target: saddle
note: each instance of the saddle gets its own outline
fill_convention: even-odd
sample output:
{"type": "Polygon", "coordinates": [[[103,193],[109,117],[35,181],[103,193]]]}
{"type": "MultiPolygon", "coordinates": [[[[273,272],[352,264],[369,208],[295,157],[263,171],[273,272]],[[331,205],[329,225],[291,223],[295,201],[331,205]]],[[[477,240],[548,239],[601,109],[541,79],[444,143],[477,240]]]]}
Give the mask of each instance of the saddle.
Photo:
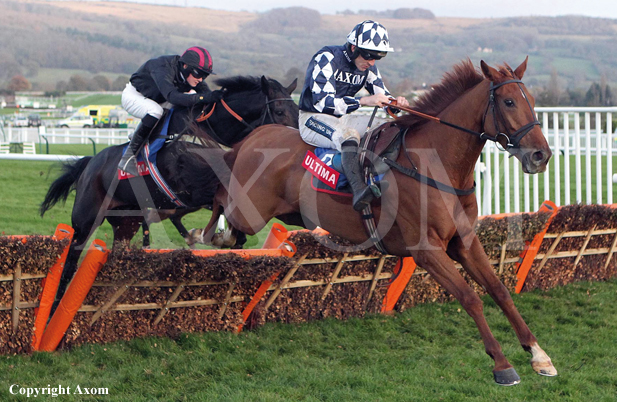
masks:
{"type": "MultiPolygon", "coordinates": [[[[380,126],[368,133],[363,139],[360,145],[360,161],[363,167],[368,169],[368,178],[374,183],[382,187],[382,179],[384,175],[390,168],[384,161],[385,158],[396,160],[400,151],[401,143],[400,139],[402,132],[401,128],[397,126],[395,122],[389,122],[380,126]]],[[[352,193],[342,169],[341,158],[340,152],[334,149],[324,148],[315,148],[315,156],[320,159],[323,164],[336,171],[339,175],[335,189],[330,185],[319,178],[318,175],[314,175],[311,185],[315,191],[351,197],[352,193]]],[[[381,188],[383,192],[386,188],[381,188]]]]}

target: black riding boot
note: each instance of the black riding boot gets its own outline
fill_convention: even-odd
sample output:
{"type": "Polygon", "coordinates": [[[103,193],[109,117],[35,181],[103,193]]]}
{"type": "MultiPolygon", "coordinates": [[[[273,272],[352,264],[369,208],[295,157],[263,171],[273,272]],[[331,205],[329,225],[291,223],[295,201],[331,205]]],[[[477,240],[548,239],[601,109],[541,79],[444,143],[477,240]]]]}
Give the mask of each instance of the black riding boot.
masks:
{"type": "Polygon", "coordinates": [[[125,153],[122,157],[117,167],[128,174],[135,176],[139,176],[136,156],[147,139],[152,129],[158,120],[154,117],[150,115],[146,115],[136,129],[132,136],[128,147],[125,153]]]}
{"type": "Polygon", "coordinates": [[[342,164],[343,170],[348,180],[353,192],[353,207],[355,211],[360,211],[368,206],[374,198],[376,196],[380,196],[380,192],[378,186],[366,186],[358,157],[358,143],[354,140],[348,140],[342,143],[342,164]]]}

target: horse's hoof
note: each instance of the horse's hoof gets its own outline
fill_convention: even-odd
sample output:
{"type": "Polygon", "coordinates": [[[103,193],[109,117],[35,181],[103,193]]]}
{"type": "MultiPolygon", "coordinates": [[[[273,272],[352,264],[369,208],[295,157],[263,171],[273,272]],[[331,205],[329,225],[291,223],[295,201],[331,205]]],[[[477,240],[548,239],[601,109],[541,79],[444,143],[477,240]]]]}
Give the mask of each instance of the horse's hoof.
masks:
{"type": "Polygon", "coordinates": [[[520,378],[514,368],[509,368],[504,370],[498,371],[493,371],[495,381],[498,385],[507,386],[511,386],[520,383],[520,378]]]}
{"type": "Polygon", "coordinates": [[[531,363],[532,367],[538,374],[546,376],[557,376],[557,371],[553,365],[551,360],[549,356],[536,343],[530,346],[530,351],[532,355],[531,363]]]}
{"type": "MultiPolygon", "coordinates": [[[[193,244],[198,243],[205,244],[203,243],[202,234],[202,229],[197,229],[193,228],[188,231],[189,235],[189,236],[192,240],[193,244]]],[[[188,240],[187,243],[189,243],[188,240]]]]}
{"type": "Polygon", "coordinates": [[[531,364],[533,369],[540,375],[552,377],[557,376],[557,371],[550,360],[547,362],[532,362],[531,364]]]}
{"type": "Polygon", "coordinates": [[[211,245],[218,248],[223,248],[224,246],[224,239],[222,233],[215,233],[212,239],[211,240],[211,245]]]}

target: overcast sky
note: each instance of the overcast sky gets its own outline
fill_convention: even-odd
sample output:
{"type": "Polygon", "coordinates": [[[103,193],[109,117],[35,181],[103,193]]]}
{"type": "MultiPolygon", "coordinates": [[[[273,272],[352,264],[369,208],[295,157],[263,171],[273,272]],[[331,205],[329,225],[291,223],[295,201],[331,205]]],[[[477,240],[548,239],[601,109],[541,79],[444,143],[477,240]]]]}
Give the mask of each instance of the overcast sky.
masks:
{"type": "Polygon", "coordinates": [[[541,15],[546,16],[569,15],[573,14],[617,19],[617,1],[613,0],[518,0],[514,1],[484,0],[419,0],[415,1],[403,0],[355,0],[343,1],[321,0],[233,0],[229,1],[197,0],[136,0],[137,2],[158,3],[163,3],[181,6],[198,6],[215,9],[235,11],[265,11],[275,8],[297,6],[301,6],[317,10],[323,14],[334,14],[338,11],[366,9],[382,11],[387,9],[408,8],[422,8],[430,10],[438,17],[474,17],[478,18],[520,16],[541,15]]]}

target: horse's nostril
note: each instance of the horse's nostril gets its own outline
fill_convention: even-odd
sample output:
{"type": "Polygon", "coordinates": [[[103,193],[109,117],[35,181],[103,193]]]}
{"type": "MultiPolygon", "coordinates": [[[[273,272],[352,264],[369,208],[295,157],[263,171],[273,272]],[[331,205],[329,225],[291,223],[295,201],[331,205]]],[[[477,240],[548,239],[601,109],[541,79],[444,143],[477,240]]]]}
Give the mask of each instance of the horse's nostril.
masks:
{"type": "Polygon", "coordinates": [[[541,151],[537,151],[532,154],[532,160],[534,164],[538,165],[542,163],[546,158],[545,153],[541,151]]]}

